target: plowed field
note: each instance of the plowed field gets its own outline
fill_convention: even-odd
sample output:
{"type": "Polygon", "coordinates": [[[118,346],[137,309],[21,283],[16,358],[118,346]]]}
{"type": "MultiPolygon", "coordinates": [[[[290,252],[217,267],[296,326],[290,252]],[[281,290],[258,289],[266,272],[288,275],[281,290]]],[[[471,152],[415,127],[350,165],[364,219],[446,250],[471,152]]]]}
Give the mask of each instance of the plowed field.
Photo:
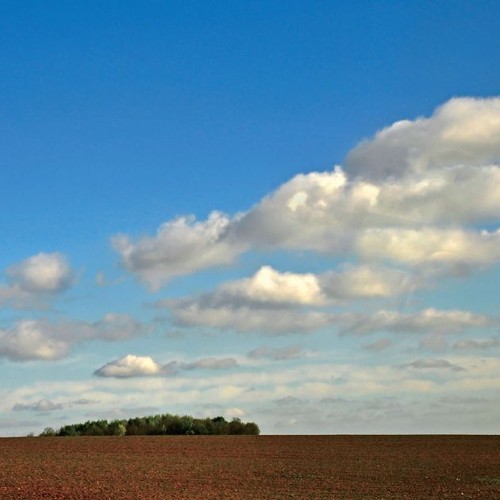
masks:
{"type": "Polygon", "coordinates": [[[252,499],[293,498],[370,498],[414,499],[419,498],[500,498],[500,436],[178,436],[129,437],[23,438],[0,438],[0,499],[20,498],[97,499],[245,498],[252,499]]]}

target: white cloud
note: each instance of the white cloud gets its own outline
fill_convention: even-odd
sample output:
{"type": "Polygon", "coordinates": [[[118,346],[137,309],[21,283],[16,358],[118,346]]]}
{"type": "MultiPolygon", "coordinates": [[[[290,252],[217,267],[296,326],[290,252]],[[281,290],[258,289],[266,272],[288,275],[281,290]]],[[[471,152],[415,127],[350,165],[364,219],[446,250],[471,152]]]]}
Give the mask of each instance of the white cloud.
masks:
{"type": "Polygon", "coordinates": [[[262,266],[253,277],[223,284],[216,293],[221,303],[225,301],[234,303],[239,302],[268,303],[319,305],[325,302],[317,277],[313,274],[298,274],[287,272],[281,273],[268,266],[262,266]]]}
{"type": "Polygon", "coordinates": [[[412,229],[417,231],[428,225],[459,224],[496,220],[500,213],[500,169],[497,164],[474,168],[459,165],[427,174],[414,174],[396,179],[385,179],[374,182],[350,178],[337,166],[333,172],[302,174],[293,178],[264,199],[234,224],[233,231],[237,237],[255,247],[295,250],[310,250],[333,255],[341,255],[351,250],[359,234],[371,229],[412,229]]]}
{"type": "Polygon", "coordinates": [[[167,282],[174,277],[194,272],[209,267],[230,264],[243,249],[239,244],[229,241],[227,235],[232,221],[225,215],[219,212],[212,212],[206,221],[197,221],[192,217],[179,217],[162,225],[158,230],[156,236],[143,238],[134,244],[127,235],[116,235],[112,241],[114,248],[120,253],[123,266],[154,290],[167,282]]]}
{"type": "Polygon", "coordinates": [[[360,298],[371,298],[395,296],[413,290],[419,286],[416,276],[410,277],[407,273],[394,269],[372,265],[344,266],[340,272],[328,272],[316,275],[311,273],[299,274],[287,272],[280,272],[269,266],[263,266],[252,277],[222,284],[211,295],[212,299],[221,304],[258,304],[262,303],[313,306],[327,305],[331,301],[360,298]]]}
{"type": "Polygon", "coordinates": [[[51,325],[44,321],[36,320],[25,320],[17,322],[11,330],[0,330],[0,357],[6,357],[13,361],[42,360],[54,360],[63,358],[67,355],[71,347],[71,342],[69,339],[62,337],[51,329],[51,325]]]}
{"type": "Polygon", "coordinates": [[[96,340],[118,341],[130,338],[145,332],[145,328],[128,315],[120,314],[107,314],[101,319],[93,323],[81,321],[69,321],[51,322],[45,319],[33,320],[20,320],[9,329],[0,329],[0,358],[5,357],[13,361],[41,360],[45,361],[61,359],[67,356],[72,347],[85,341],[96,340]]]}
{"type": "Polygon", "coordinates": [[[29,292],[47,292],[51,293],[60,291],[70,286],[74,278],[66,258],[60,253],[40,253],[10,267],[6,271],[6,275],[12,285],[17,286],[22,290],[29,292]]]}
{"type": "Polygon", "coordinates": [[[351,173],[371,179],[379,179],[391,176],[398,177],[408,172],[421,173],[430,170],[458,164],[472,166],[477,166],[500,161],[500,97],[483,99],[471,98],[458,98],[452,99],[437,109],[430,118],[420,118],[413,121],[406,120],[397,122],[377,133],[373,140],[363,142],[351,151],[347,159],[347,164],[351,173]]]}
{"type": "Polygon", "coordinates": [[[122,378],[157,375],[161,373],[161,365],[148,356],[136,356],[130,354],[110,362],[95,371],[95,375],[102,377],[113,377],[122,378]]]}
{"type": "Polygon", "coordinates": [[[374,266],[346,266],[341,272],[329,272],[317,275],[311,274],[281,273],[268,266],[264,266],[251,277],[221,284],[214,291],[187,298],[158,301],[157,306],[169,308],[175,323],[182,326],[203,326],[241,331],[259,331],[277,334],[281,333],[317,330],[332,323],[335,319],[333,315],[319,310],[301,309],[302,306],[321,306],[331,304],[338,300],[388,297],[411,291],[419,286],[418,279],[398,270],[374,266]]]}
{"type": "Polygon", "coordinates": [[[441,334],[446,333],[458,333],[468,328],[487,327],[494,326],[495,322],[493,318],[483,315],[461,310],[437,310],[432,307],[415,313],[403,313],[396,311],[381,310],[372,315],[356,314],[347,314],[343,317],[346,324],[343,332],[360,334],[381,331],[409,332],[441,334]]]}
{"type": "MultiPolygon", "coordinates": [[[[430,261],[449,270],[449,264],[475,266],[492,265],[500,260],[500,233],[490,228],[500,215],[500,98],[488,99],[450,99],[429,118],[398,122],[378,133],[373,140],[362,143],[348,155],[346,172],[338,165],[332,172],[315,172],[297,175],[264,198],[245,213],[230,217],[214,211],[206,221],[197,221],[191,217],[180,217],[162,224],[155,236],[142,238],[133,244],[128,236],[116,236],[113,241],[125,267],[153,289],[157,289],[173,277],[191,273],[210,267],[231,264],[240,253],[255,249],[300,251],[307,250],[338,257],[355,253],[362,259],[380,259],[413,266],[430,261]],[[488,225],[490,232],[480,231],[480,224],[488,225]]],[[[296,276],[272,276],[267,288],[256,278],[246,286],[248,292],[251,286],[275,298],[272,287],[284,279],[287,290],[296,276]]],[[[313,279],[304,274],[299,278],[306,287],[304,300],[320,301],[313,279]]]]}
{"type": "Polygon", "coordinates": [[[0,306],[12,307],[18,309],[48,309],[49,298],[73,285],[74,275],[65,256],[59,253],[40,253],[11,266],[4,271],[8,281],[8,285],[0,285],[0,306]]]}

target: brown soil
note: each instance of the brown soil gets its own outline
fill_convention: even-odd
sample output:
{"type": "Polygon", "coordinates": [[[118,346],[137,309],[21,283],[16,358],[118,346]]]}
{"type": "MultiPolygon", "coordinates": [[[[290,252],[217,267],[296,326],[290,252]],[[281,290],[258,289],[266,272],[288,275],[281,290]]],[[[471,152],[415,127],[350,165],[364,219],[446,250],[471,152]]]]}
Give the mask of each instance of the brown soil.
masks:
{"type": "Polygon", "coordinates": [[[500,498],[500,436],[156,436],[124,437],[26,438],[0,438],[0,499],[19,499],[111,499],[233,498],[254,499],[291,498],[341,498],[397,499],[436,498],[500,498]]]}

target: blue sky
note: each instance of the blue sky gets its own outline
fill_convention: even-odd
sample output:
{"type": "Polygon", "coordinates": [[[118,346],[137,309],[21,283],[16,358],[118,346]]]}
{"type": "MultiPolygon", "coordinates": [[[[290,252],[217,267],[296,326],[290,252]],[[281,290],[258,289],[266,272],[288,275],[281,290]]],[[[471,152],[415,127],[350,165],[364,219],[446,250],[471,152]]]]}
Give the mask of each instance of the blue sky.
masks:
{"type": "Polygon", "coordinates": [[[265,433],[498,432],[499,350],[500,134],[498,2],[195,2],[4,2],[0,6],[0,169],[3,189],[0,206],[0,435],[17,435],[94,417],[117,418],[164,412],[233,417],[257,421],[265,433]]]}

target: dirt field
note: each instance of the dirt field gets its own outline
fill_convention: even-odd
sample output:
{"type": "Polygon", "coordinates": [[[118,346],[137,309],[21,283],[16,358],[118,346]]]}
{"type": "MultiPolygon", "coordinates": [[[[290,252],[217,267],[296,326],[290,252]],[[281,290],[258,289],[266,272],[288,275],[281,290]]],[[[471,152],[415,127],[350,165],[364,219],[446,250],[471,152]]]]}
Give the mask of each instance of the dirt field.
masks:
{"type": "Polygon", "coordinates": [[[0,438],[0,499],[78,498],[82,499],[131,498],[164,499],[179,498],[251,498],[260,499],[283,498],[412,498],[500,498],[500,436],[181,436],[131,437],[24,438],[0,438]]]}

